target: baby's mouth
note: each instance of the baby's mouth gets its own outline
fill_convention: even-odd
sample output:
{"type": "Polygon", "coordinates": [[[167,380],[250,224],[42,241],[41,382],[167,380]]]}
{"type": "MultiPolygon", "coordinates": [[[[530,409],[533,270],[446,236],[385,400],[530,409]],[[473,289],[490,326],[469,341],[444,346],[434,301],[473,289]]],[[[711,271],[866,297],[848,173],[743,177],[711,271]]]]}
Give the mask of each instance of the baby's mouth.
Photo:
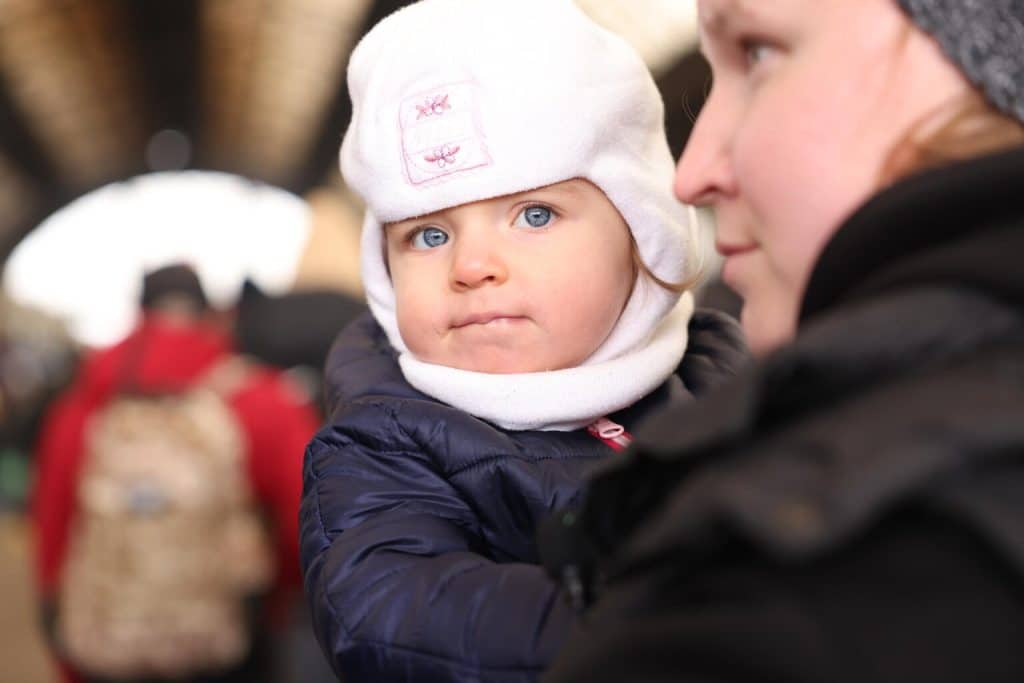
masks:
{"type": "Polygon", "coordinates": [[[525,316],[511,314],[499,312],[483,312],[472,314],[456,319],[451,326],[453,330],[476,325],[482,326],[489,325],[515,322],[525,320],[525,316]]]}

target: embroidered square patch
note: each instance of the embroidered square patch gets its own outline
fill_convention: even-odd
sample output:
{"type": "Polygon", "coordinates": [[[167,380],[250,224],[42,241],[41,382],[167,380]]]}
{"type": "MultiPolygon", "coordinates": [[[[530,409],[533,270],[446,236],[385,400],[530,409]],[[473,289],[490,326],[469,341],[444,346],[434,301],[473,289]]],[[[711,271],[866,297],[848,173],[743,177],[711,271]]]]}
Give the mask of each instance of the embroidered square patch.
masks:
{"type": "Polygon", "coordinates": [[[410,183],[417,185],[456,173],[489,165],[491,161],[480,125],[480,112],[472,82],[462,82],[439,87],[408,97],[400,105],[400,121],[402,148],[406,171],[410,183]]]}

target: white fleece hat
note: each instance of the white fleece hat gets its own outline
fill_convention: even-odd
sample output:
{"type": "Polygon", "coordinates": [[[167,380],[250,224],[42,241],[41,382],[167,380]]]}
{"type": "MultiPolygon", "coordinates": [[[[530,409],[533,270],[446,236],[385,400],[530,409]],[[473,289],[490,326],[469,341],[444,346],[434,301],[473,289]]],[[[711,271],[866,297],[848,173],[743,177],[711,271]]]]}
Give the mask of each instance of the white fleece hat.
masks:
{"type": "MultiPolygon", "coordinates": [[[[603,190],[628,223],[644,263],[662,280],[678,283],[693,272],[694,211],[679,204],[672,193],[674,163],[665,136],[662,100],[651,75],[639,55],[620,38],[593,23],[571,0],[422,0],[383,19],[355,46],[347,69],[353,114],[340,151],[344,181],[365,200],[367,207],[362,239],[362,273],[369,306],[396,350],[409,352],[398,331],[394,293],[386,265],[382,223],[404,220],[459,205],[533,189],[574,178],[585,178],[603,190]]],[[[615,359],[644,345],[659,322],[674,306],[679,297],[641,276],[614,330],[586,364],[615,359]]]]}

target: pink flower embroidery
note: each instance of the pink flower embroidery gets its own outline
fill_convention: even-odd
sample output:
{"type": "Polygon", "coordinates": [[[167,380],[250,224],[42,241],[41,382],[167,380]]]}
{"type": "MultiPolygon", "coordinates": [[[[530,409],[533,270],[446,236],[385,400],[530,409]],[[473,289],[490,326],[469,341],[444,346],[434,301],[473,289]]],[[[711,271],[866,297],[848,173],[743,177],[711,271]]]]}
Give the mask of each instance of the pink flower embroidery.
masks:
{"type": "Polygon", "coordinates": [[[452,108],[448,101],[449,95],[445,94],[443,95],[437,95],[424,101],[424,103],[415,105],[418,112],[417,120],[434,115],[440,115],[452,108]]]}
{"type": "Polygon", "coordinates": [[[429,163],[436,163],[439,168],[444,168],[455,163],[455,156],[460,150],[460,146],[456,145],[446,145],[440,146],[422,158],[429,163]]]}

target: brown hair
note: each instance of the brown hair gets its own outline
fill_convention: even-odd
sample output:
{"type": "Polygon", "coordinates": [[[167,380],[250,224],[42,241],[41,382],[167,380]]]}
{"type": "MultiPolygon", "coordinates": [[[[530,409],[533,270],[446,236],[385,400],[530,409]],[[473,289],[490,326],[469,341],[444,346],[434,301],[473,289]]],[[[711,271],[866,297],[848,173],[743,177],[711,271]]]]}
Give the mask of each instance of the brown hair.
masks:
{"type": "Polygon", "coordinates": [[[640,276],[646,277],[657,285],[670,292],[677,294],[681,294],[693,288],[701,279],[703,275],[703,267],[694,268],[694,273],[681,282],[668,282],[655,275],[643,260],[640,254],[638,246],[631,234],[631,257],[635,273],[640,276]]]}
{"type": "Polygon", "coordinates": [[[937,111],[919,121],[892,150],[883,168],[881,176],[882,184],[888,184],[914,172],[980,156],[1024,145],[1024,124],[998,110],[990,104],[978,90],[973,89],[953,103],[953,112],[945,116],[945,121],[926,134],[922,131],[945,113],[937,111]]]}

